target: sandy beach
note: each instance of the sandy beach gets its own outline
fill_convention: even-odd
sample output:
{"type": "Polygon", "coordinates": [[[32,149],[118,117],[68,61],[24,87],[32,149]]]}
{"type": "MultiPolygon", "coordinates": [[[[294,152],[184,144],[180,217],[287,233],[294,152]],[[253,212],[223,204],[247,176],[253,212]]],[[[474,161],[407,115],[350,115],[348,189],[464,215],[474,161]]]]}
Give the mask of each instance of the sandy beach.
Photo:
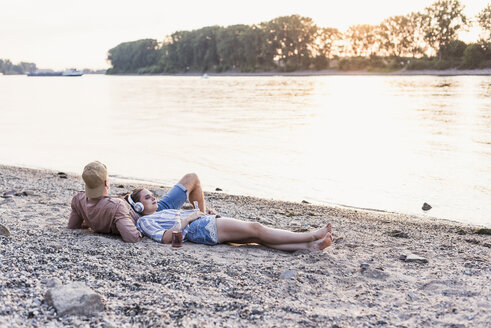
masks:
{"type": "MultiPolygon", "coordinates": [[[[84,230],[70,230],[66,228],[72,195],[83,188],[82,178],[78,175],[0,165],[0,223],[10,231],[10,236],[0,235],[0,327],[60,327],[64,326],[117,327],[149,327],[153,326],[194,327],[491,327],[491,275],[490,258],[491,236],[472,233],[479,227],[439,220],[391,213],[363,211],[228,195],[218,192],[206,193],[207,203],[222,215],[262,223],[269,226],[298,231],[315,230],[332,221],[335,243],[322,252],[311,253],[305,252],[286,253],[255,245],[235,246],[227,245],[209,246],[187,243],[177,250],[146,238],[135,244],[126,244],[119,236],[97,234],[84,230]],[[45,300],[49,282],[54,277],[64,285],[74,282],[82,282],[103,297],[104,310],[95,316],[61,316],[45,300]],[[421,258],[412,263],[413,254],[421,258]]],[[[113,180],[111,194],[121,195],[140,185],[113,180]]],[[[169,190],[161,186],[145,186],[152,190],[169,190]]]]}

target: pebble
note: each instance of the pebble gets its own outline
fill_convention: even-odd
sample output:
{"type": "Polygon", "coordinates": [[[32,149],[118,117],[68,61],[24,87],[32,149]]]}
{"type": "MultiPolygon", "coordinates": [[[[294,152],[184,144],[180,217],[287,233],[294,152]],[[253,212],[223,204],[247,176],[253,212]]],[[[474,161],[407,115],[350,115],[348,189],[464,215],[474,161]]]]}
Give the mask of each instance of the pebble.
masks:
{"type": "Polygon", "coordinates": [[[487,228],[478,228],[473,231],[473,234],[487,235],[491,235],[491,229],[487,228]]]}
{"type": "Polygon", "coordinates": [[[406,255],[402,255],[398,258],[406,262],[413,262],[420,263],[425,264],[423,263],[428,263],[428,261],[427,259],[417,255],[413,254],[410,254],[406,255]]]}
{"type": "Polygon", "coordinates": [[[432,207],[431,205],[425,202],[422,207],[423,210],[426,211],[430,210],[432,207]]]}
{"type": "Polygon", "coordinates": [[[154,197],[155,196],[159,198],[160,198],[166,194],[167,192],[165,190],[161,189],[157,189],[153,190],[154,197]]]}
{"type": "Polygon", "coordinates": [[[409,238],[409,235],[405,232],[403,232],[398,230],[394,230],[386,233],[391,237],[404,238],[409,238]]]}
{"type": "MultiPolygon", "coordinates": [[[[136,244],[126,244],[117,236],[95,234],[85,230],[67,230],[65,224],[70,212],[70,201],[72,194],[84,188],[80,178],[56,179],[56,173],[0,166],[0,195],[7,190],[33,190],[40,194],[35,198],[14,196],[0,201],[0,221],[13,232],[10,238],[0,237],[0,326],[17,327],[194,327],[332,327],[405,326],[409,328],[443,326],[458,319],[475,327],[485,327],[489,320],[487,313],[491,299],[486,278],[489,274],[487,236],[471,235],[480,245],[469,244],[454,232],[461,228],[471,233],[473,228],[459,224],[434,222],[425,218],[403,217],[396,214],[371,213],[311,205],[307,211],[299,203],[287,203],[211,192],[207,202],[224,215],[251,221],[266,222],[273,227],[302,231],[318,229],[328,220],[333,222],[336,243],[324,252],[312,253],[305,250],[291,254],[255,245],[232,247],[228,245],[209,246],[186,243],[179,252],[173,252],[170,246],[156,243],[147,238],[136,244]],[[51,286],[56,289],[76,281],[84,284],[103,298],[104,310],[93,316],[59,316],[55,308],[46,302],[44,296],[51,286]],[[433,265],[393,263],[398,254],[422,251],[433,265]],[[399,229],[415,239],[410,241],[379,237],[394,229],[399,229]],[[279,277],[287,270],[296,272],[284,280],[279,277]],[[449,303],[448,314],[442,306],[443,301],[449,303]],[[431,280],[431,288],[420,288],[431,280]],[[450,313],[453,308],[458,309],[458,315],[450,313]],[[56,277],[58,283],[47,283],[56,277]],[[439,248],[450,244],[453,248],[439,248]],[[292,211],[295,217],[286,217],[292,211]],[[466,319],[474,315],[472,322],[466,319]]],[[[113,188],[114,193],[139,187],[127,184],[121,189],[113,188]]]]}
{"type": "Polygon", "coordinates": [[[1,224],[0,225],[0,236],[10,236],[10,232],[8,228],[5,226],[1,224]]]}
{"type": "Polygon", "coordinates": [[[297,277],[297,272],[294,270],[283,270],[280,274],[279,278],[282,280],[287,280],[296,279],[297,277]]]}

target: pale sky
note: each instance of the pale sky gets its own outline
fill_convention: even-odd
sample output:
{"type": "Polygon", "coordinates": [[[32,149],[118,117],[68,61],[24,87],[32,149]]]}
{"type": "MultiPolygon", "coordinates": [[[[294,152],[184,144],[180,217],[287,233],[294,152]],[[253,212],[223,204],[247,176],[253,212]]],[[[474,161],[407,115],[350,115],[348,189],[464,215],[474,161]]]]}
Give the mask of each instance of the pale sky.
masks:
{"type": "MultiPolygon", "coordinates": [[[[295,0],[248,0],[242,1],[220,0],[196,0],[180,1],[144,0],[129,2],[118,0],[0,0],[0,58],[9,59],[15,64],[21,61],[34,62],[40,68],[63,69],[73,67],[79,69],[88,68],[97,69],[111,67],[106,60],[108,50],[122,42],[151,38],[161,41],[167,35],[179,30],[190,30],[212,25],[254,24],[270,20],[277,17],[295,14],[311,17],[317,25],[324,27],[334,27],[344,31],[351,25],[360,24],[378,24],[387,17],[407,14],[413,11],[420,11],[434,2],[433,0],[413,0],[409,1],[389,0],[295,0]]],[[[472,18],[488,4],[490,0],[460,0],[465,6],[465,13],[472,18]]],[[[470,34],[460,37],[465,41],[474,41],[476,34],[470,34]]]]}

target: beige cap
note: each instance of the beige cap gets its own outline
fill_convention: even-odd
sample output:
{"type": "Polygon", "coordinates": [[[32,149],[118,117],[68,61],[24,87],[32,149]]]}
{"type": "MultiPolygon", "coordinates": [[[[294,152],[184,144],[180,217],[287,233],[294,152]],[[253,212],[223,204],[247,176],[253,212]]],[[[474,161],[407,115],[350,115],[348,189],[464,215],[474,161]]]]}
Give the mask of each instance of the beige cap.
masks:
{"type": "Polygon", "coordinates": [[[83,172],[82,177],[85,183],[85,190],[87,198],[96,198],[101,197],[104,193],[105,186],[105,182],[107,178],[107,169],[105,165],[98,161],[95,161],[90,163],[85,166],[83,172]]]}

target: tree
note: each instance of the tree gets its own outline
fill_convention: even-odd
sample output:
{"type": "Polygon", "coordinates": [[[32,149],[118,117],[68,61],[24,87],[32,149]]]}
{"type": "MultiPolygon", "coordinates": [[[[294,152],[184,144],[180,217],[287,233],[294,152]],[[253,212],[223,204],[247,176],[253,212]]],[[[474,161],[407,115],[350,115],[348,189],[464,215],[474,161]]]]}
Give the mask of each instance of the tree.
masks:
{"type": "Polygon", "coordinates": [[[336,42],[339,41],[342,35],[338,29],[334,28],[318,28],[317,32],[314,38],[315,52],[317,55],[326,57],[327,58],[331,58],[336,46],[336,42]]]}
{"type": "Polygon", "coordinates": [[[473,69],[478,68],[483,61],[485,60],[486,54],[481,44],[473,43],[474,44],[469,44],[466,48],[463,54],[462,61],[462,68],[466,68],[473,69]]]}
{"type": "Polygon", "coordinates": [[[377,48],[376,39],[376,30],[375,26],[371,25],[364,24],[362,25],[356,25],[350,26],[345,34],[346,48],[347,53],[356,57],[361,56],[369,56],[376,52],[377,48]]]}
{"type": "Polygon", "coordinates": [[[480,36],[480,43],[482,43],[487,48],[488,48],[490,43],[491,43],[491,4],[487,4],[489,5],[483,9],[477,16],[477,21],[480,26],[482,30],[480,36]]]}
{"type": "Polygon", "coordinates": [[[131,73],[136,72],[140,69],[156,65],[161,57],[162,53],[157,41],[153,39],[144,39],[135,41],[122,43],[108,51],[108,59],[111,63],[113,67],[109,73],[131,73]]]}
{"type": "Polygon", "coordinates": [[[276,18],[266,23],[262,23],[261,26],[265,31],[266,35],[266,41],[275,52],[275,56],[279,63],[289,69],[308,68],[311,62],[313,47],[313,41],[318,29],[311,18],[294,15],[276,18]]]}
{"type": "Polygon", "coordinates": [[[464,7],[461,4],[459,0],[438,0],[425,9],[424,20],[424,25],[425,39],[431,48],[433,48],[438,55],[439,59],[442,59],[444,55],[444,50],[452,40],[456,40],[458,32],[467,25],[467,19],[463,12],[464,7]]]}
{"type": "Polygon", "coordinates": [[[412,13],[405,16],[395,16],[385,19],[377,28],[377,34],[379,45],[380,55],[386,55],[398,57],[413,55],[413,57],[418,54],[422,53],[422,48],[420,16],[416,13],[412,13]]]}

